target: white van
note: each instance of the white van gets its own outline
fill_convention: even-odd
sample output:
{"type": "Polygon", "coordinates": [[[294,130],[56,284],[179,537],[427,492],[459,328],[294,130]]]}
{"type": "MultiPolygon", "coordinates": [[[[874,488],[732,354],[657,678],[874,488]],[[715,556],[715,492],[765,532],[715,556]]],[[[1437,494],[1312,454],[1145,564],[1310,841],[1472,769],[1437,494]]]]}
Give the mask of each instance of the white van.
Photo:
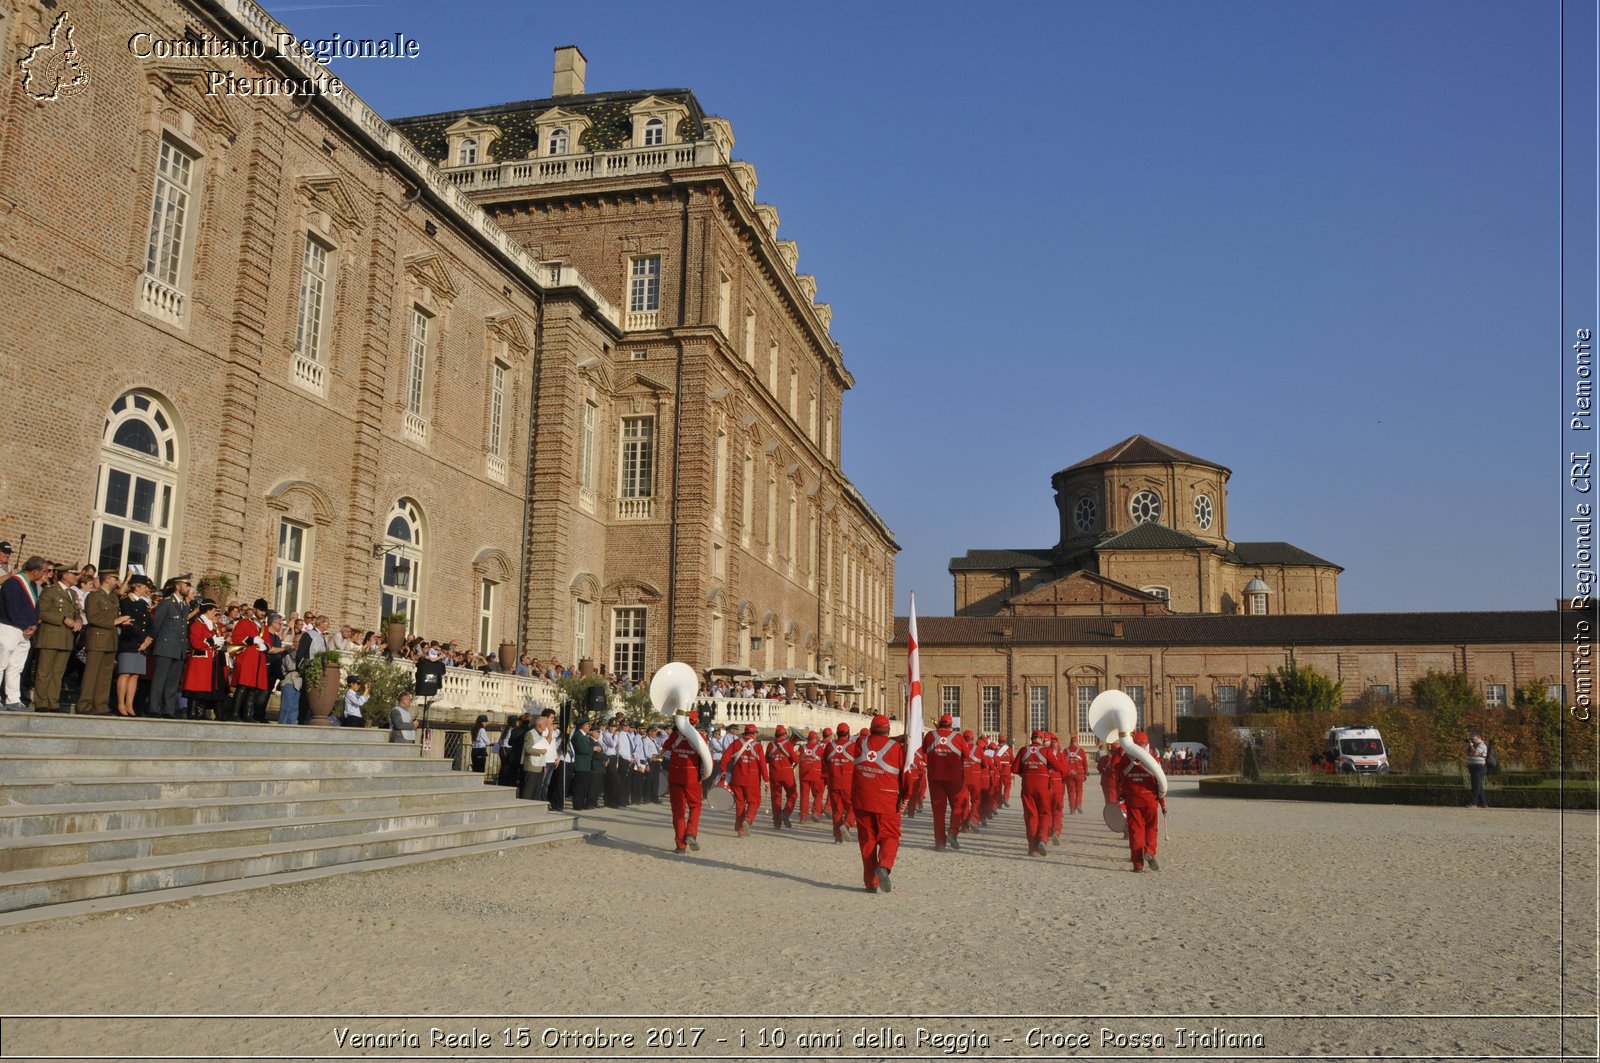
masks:
{"type": "Polygon", "coordinates": [[[1355,727],[1333,727],[1327,733],[1324,744],[1324,756],[1327,763],[1334,765],[1339,773],[1358,773],[1363,774],[1386,773],[1391,769],[1380,731],[1369,726],[1355,727]]]}

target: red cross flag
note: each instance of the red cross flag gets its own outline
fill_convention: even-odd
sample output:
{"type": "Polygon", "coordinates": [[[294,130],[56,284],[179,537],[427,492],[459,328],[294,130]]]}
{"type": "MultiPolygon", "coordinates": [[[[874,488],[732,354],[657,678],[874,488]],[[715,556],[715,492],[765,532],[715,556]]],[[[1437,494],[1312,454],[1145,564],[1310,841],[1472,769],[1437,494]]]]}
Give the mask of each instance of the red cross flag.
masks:
{"type": "Polygon", "coordinates": [[[924,731],[919,652],[914,591],[910,596],[910,610],[907,640],[908,652],[908,679],[909,701],[906,727],[907,747],[905,763],[908,770],[915,765],[920,754],[924,731]]]}

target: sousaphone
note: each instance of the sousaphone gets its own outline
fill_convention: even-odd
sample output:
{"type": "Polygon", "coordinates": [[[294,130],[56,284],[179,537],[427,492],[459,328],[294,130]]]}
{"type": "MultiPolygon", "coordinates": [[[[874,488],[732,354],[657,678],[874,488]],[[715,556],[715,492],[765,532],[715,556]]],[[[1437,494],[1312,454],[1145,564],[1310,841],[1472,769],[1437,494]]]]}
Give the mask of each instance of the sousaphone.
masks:
{"type": "MultiPolygon", "coordinates": [[[[1165,774],[1158,761],[1146,750],[1133,741],[1132,736],[1137,724],[1137,708],[1131,697],[1121,690],[1106,690],[1095,697],[1088,710],[1088,725],[1100,742],[1118,745],[1126,755],[1136,760],[1158,780],[1160,795],[1164,798],[1168,786],[1165,774]]],[[[1119,803],[1112,803],[1105,806],[1103,817],[1108,828],[1119,834],[1125,830],[1126,824],[1125,812],[1119,803]]]]}

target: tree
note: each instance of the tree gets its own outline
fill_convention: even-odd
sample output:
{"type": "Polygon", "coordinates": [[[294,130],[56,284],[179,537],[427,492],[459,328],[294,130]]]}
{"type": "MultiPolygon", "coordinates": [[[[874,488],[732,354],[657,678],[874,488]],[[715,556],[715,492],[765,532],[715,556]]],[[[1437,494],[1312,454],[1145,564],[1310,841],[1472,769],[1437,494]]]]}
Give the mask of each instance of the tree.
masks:
{"type": "Polygon", "coordinates": [[[1255,699],[1258,710],[1300,712],[1329,711],[1339,708],[1342,703],[1342,683],[1336,683],[1307,666],[1298,667],[1284,666],[1266,677],[1257,689],[1255,699]]]}
{"type": "Polygon", "coordinates": [[[1434,735],[1438,750],[1447,750],[1459,745],[1464,739],[1463,720],[1466,715],[1482,707],[1483,699],[1466,674],[1430,672],[1411,683],[1412,702],[1420,710],[1432,717],[1434,735]]]}
{"type": "Polygon", "coordinates": [[[1547,682],[1539,679],[1515,690],[1515,705],[1521,712],[1524,727],[1528,732],[1531,748],[1523,752],[1525,756],[1531,753],[1537,760],[1536,764],[1524,765],[1545,770],[1555,770],[1562,767],[1562,705],[1548,697],[1547,682]]]}

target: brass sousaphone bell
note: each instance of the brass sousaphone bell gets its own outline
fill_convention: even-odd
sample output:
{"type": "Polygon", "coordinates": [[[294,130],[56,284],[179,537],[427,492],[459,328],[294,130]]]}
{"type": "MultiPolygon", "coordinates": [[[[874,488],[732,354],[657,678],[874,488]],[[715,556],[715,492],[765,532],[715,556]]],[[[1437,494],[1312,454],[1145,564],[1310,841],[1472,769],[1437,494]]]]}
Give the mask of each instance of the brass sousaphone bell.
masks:
{"type": "MultiPolygon", "coordinates": [[[[1137,706],[1125,692],[1113,689],[1104,691],[1095,697],[1088,710],[1088,723],[1091,730],[1102,743],[1118,745],[1126,755],[1136,760],[1158,779],[1161,797],[1165,796],[1168,786],[1167,779],[1159,762],[1146,750],[1133,741],[1132,735],[1137,725],[1137,706]]],[[[1120,834],[1126,827],[1125,814],[1118,803],[1107,804],[1103,813],[1107,828],[1120,834]]]]}

